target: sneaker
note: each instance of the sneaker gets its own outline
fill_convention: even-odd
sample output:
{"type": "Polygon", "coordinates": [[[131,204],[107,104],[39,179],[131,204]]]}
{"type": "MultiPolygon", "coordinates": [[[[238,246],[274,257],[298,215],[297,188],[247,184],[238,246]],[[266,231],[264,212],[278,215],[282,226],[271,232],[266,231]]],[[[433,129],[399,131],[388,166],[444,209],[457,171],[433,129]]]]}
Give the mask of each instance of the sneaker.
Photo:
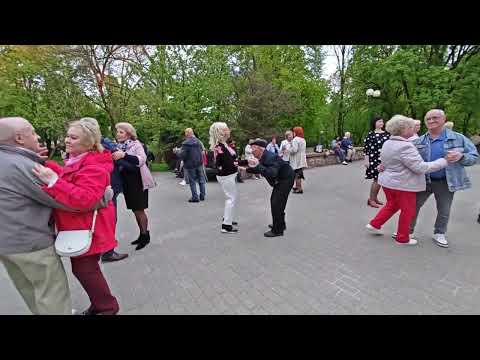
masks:
{"type": "Polygon", "coordinates": [[[233,228],[232,225],[226,225],[222,224],[221,231],[223,233],[238,233],[238,229],[233,228]]]}
{"type": "Polygon", "coordinates": [[[347,165],[349,164],[345,161],[343,161],[342,163],[343,165],[347,165]]]}
{"type": "Polygon", "coordinates": [[[418,243],[419,242],[415,239],[411,237],[410,236],[409,242],[404,243],[396,241],[397,244],[400,245],[417,245],[418,243]]]}
{"type": "Polygon", "coordinates": [[[373,234],[378,235],[383,235],[383,234],[380,229],[378,229],[369,224],[368,223],[365,227],[367,231],[373,234]]]}
{"type": "Polygon", "coordinates": [[[188,202],[193,203],[198,203],[199,201],[199,199],[194,199],[192,198],[188,200],[188,202]]]}
{"type": "Polygon", "coordinates": [[[179,185],[183,186],[187,185],[186,184],[185,180],[182,180],[179,184],[179,185]]]}
{"type": "Polygon", "coordinates": [[[446,239],[444,234],[434,234],[432,239],[433,239],[436,244],[441,247],[445,247],[445,248],[449,247],[449,245],[447,239],[446,239]]]}
{"type": "MultiPolygon", "coordinates": [[[[398,233],[394,232],[391,237],[392,237],[392,239],[396,240],[397,236],[397,234],[398,233]]],[[[415,238],[416,236],[414,234],[410,234],[410,238],[411,237],[415,238]]]]}

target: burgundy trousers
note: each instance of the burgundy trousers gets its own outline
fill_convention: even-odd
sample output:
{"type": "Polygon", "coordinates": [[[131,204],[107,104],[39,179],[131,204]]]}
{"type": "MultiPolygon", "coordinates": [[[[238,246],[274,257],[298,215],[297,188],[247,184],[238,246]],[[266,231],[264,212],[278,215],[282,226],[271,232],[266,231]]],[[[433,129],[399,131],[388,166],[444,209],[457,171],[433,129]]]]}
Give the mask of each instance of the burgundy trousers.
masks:
{"type": "Polygon", "coordinates": [[[119,310],[119,306],[116,298],[112,295],[106,280],[100,268],[99,263],[101,254],[93,254],[93,255],[82,257],[71,258],[72,271],[74,275],[78,280],[88,295],[91,303],[91,309],[96,313],[104,312],[108,314],[116,314],[119,310]]]}

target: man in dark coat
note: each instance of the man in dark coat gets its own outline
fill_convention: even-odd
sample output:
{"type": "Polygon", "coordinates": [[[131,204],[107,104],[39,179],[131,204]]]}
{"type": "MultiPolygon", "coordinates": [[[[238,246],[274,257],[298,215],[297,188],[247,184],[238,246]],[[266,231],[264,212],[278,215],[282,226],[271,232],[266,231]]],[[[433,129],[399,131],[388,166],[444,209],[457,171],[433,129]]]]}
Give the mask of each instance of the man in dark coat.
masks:
{"type": "MultiPolygon", "coordinates": [[[[270,226],[271,230],[263,234],[266,237],[282,236],[286,229],[285,216],[285,209],[289,195],[294,183],[295,173],[288,163],[276,154],[266,151],[267,143],[264,139],[257,139],[251,145],[254,158],[248,160],[248,167],[245,171],[256,174],[261,174],[273,188],[270,201],[271,203],[271,210],[273,222],[270,226]]],[[[245,166],[245,163],[240,164],[245,166]]]]}

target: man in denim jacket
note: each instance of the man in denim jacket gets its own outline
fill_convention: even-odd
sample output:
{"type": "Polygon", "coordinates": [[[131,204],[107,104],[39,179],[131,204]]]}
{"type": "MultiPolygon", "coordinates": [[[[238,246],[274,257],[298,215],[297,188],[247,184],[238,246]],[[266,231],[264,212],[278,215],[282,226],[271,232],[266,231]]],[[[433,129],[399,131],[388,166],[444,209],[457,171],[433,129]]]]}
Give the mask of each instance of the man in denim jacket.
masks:
{"type": "Polygon", "coordinates": [[[425,122],[428,132],[417,139],[413,140],[413,143],[417,148],[424,161],[430,162],[442,157],[446,157],[449,161],[454,161],[445,169],[435,172],[426,175],[427,186],[425,191],[417,192],[416,203],[416,216],[410,227],[410,233],[413,233],[419,211],[433,192],[436,201],[437,213],[434,229],[433,239],[437,245],[444,247],[448,247],[448,242],[445,236],[447,229],[452,201],[456,191],[470,188],[471,184],[466,172],[465,167],[474,165],[477,161],[478,155],[476,148],[468,138],[461,134],[450,130],[444,127],[446,120],[445,114],[442,110],[434,109],[427,112],[425,116],[425,122]]]}

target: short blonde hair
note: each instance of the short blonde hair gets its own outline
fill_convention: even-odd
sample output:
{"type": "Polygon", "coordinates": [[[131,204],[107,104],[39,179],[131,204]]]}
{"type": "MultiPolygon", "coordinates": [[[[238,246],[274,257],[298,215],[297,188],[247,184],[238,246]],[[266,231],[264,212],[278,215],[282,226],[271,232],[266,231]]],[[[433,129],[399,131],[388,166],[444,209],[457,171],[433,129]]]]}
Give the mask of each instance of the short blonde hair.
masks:
{"type": "Polygon", "coordinates": [[[449,122],[446,122],[444,126],[449,129],[452,130],[454,126],[454,123],[451,121],[447,121],[449,122]]]}
{"type": "Polygon", "coordinates": [[[116,130],[120,129],[124,131],[128,134],[129,134],[132,140],[137,140],[137,134],[136,130],[130,123],[126,122],[120,122],[115,125],[116,130]]]}
{"type": "Polygon", "coordinates": [[[351,133],[347,131],[348,132],[345,132],[344,136],[346,137],[350,137],[351,135],[351,133]]]}
{"type": "Polygon", "coordinates": [[[81,130],[84,135],[81,142],[92,147],[91,148],[99,152],[103,152],[104,148],[101,144],[101,137],[102,137],[100,128],[98,123],[96,119],[92,118],[82,118],[79,120],[74,121],[69,124],[68,128],[77,128],[81,130]]]}
{"type": "Polygon", "coordinates": [[[285,135],[286,137],[290,135],[293,136],[293,132],[291,130],[287,130],[285,133],[285,135]]]}
{"type": "Polygon", "coordinates": [[[400,135],[403,131],[404,130],[411,127],[413,128],[415,125],[415,121],[412,119],[408,117],[401,115],[395,115],[386,123],[385,130],[389,133],[394,136],[400,136],[400,135]]]}

